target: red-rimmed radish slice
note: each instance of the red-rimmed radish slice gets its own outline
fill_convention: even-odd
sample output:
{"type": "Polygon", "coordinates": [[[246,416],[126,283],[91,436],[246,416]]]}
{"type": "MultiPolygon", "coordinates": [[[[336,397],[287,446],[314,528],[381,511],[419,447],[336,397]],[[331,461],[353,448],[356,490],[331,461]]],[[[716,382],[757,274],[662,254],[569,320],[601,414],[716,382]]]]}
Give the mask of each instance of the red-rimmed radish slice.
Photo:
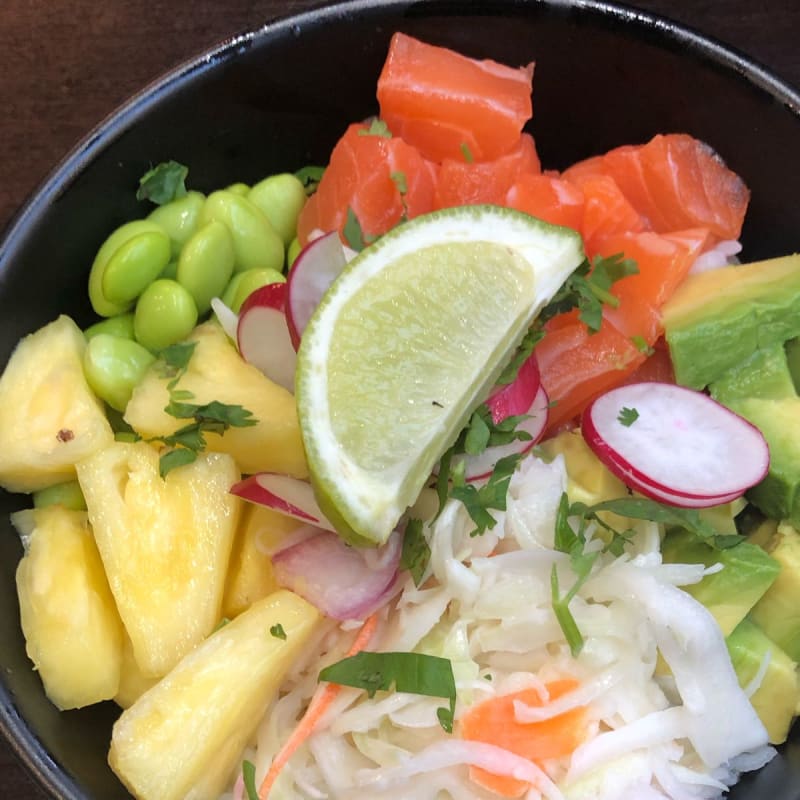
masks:
{"type": "Polygon", "coordinates": [[[282,550],[272,558],[275,578],[278,584],[301,595],[328,616],[338,620],[363,619],[382,604],[396,585],[401,549],[401,536],[396,530],[378,551],[347,546],[337,534],[325,532],[282,550]]]}
{"type": "Polygon", "coordinates": [[[356,253],[342,244],[337,231],[332,231],[313,240],[299,253],[290,270],[287,285],[287,294],[286,315],[292,344],[297,350],[304,329],[326,290],[356,253]]]}
{"type": "Polygon", "coordinates": [[[646,382],[625,385],[601,395],[587,407],[582,417],[582,429],[585,440],[601,461],[628,486],[644,494],[678,506],[703,507],[722,504],[738,497],[765,477],[769,467],[769,450],[762,434],[751,424],[703,393],[670,384],[646,382]]]}
{"type": "Polygon", "coordinates": [[[334,527],[321,511],[317,503],[310,483],[289,476],[273,473],[256,473],[231,486],[230,492],[250,502],[267,507],[277,512],[329,531],[335,531],[334,527]]]}
{"type": "Polygon", "coordinates": [[[296,352],[290,339],[285,310],[285,303],[287,295],[286,282],[268,284],[261,287],[249,295],[240,309],[237,331],[237,341],[239,351],[244,360],[256,367],[267,377],[274,382],[293,392],[296,363],[296,352]]]}
{"type": "Polygon", "coordinates": [[[532,438],[524,440],[515,440],[507,444],[487,448],[484,452],[478,455],[460,455],[453,458],[452,464],[453,468],[461,461],[465,461],[465,479],[469,482],[478,481],[489,477],[497,461],[507,456],[528,451],[541,437],[547,424],[549,400],[544,388],[540,386],[533,401],[524,413],[527,417],[517,425],[516,430],[527,432],[532,438]]]}
{"type": "Polygon", "coordinates": [[[518,371],[516,378],[509,384],[497,387],[487,399],[486,404],[489,408],[495,425],[510,416],[526,414],[533,404],[540,387],[540,375],[535,355],[531,354],[522,365],[518,371]]]}

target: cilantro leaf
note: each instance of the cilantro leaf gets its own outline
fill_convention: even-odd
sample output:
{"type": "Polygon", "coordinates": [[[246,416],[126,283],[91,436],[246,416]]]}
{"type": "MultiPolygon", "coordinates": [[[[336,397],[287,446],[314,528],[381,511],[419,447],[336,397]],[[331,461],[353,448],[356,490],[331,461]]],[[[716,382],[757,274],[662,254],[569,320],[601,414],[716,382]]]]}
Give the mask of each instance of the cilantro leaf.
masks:
{"type": "Polygon", "coordinates": [[[171,160],[159,164],[145,173],[140,179],[136,197],[138,201],[149,200],[157,205],[162,205],[186,195],[185,180],[188,174],[188,168],[180,163],[171,160]]]}
{"type": "Polygon", "coordinates": [[[346,222],[343,231],[344,238],[352,249],[358,252],[362,251],[366,246],[372,243],[375,239],[366,235],[363,231],[360,222],[352,208],[348,206],[346,222]]]}
{"type": "Polygon", "coordinates": [[[179,447],[161,455],[159,461],[159,470],[161,478],[165,478],[170,471],[177,467],[192,463],[196,460],[198,454],[196,450],[179,447]]]}
{"type": "Polygon", "coordinates": [[[390,173],[390,177],[400,194],[403,195],[407,194],[408,188],[407,178],[405,172],[401,171],[394,171],[390,173]]]}
{"type": "Polygon", "coordinates": [[[474,157],[471,150],[466,142],[461,142],[460,147],[465,163],[474,163],[474,157]]]}
{"type": "Polygon", "coordinates": [[[408,570],[417,588],[421,584],[426,572],[431,555],[430,546],[424,534],[422,521],[418,519],[411,519],[407,522],[404,533],[400,562],[400,568],[408,570]]]}
{"type": "Polygon", "coordinates": [[[272,637],[283,640],[287,640],[287,635],[283,627],[280,623],[278,623],[270,627],[269,631],[272,637]]]}
{"type": "Polygon", "coordinates": [[[639,335],[635,335],[631,337],[631,341],[638,351],[648,356],[652,355],[656,351],[647,342],[645,338],[639,335]]]}
{"type": "Polygon", "coordinates": [[[248,760],[245,760],[242,765],[242,774],[245,791],[247,795],[248,800],[259,800],[255,779],[256,771],[255,765],[248,760]]]}
{"type": "Polygon", "coordinates": [[[623,407],[620,411],[617,418],[618,422],[624,426],[629,427],[634,424],[639,417],[639,413],[636,408],[627,407],[623,407]]]}
{"type": "Polygon", "coordinates": [[[496,381],[497,385],[506,385],[512,383],[516,378],[520,369],[525,362],[531,355],[535,347],[541,340],[544,336],[544,330],[538,326],[534,326],[526,333],[508,365],[505,368],[496,381]]]}
{"type": "Polygon", "coordinates": [[[325,167],[309,165],[296,171],[294,174],[303,185],[307,197],[313,195],[317,190],[320,182],[325,171],[325,167]]]}
{"type": "Polygon", "coordinates": [[[320,672],[318,679],[366,690],[371,698],[377,690],[389,691],[394,684],[396,691],[449,699],[449,708],[438,708],[437,715],[442,728],[448,733],[452,732],[456,698],[456,688],[451,662],[447,659],[425,654],[406,652],[372,652],[362,651],[327,667],[320,672]]]}
{"type": "Polygon", "coordinates": [[[578,308],[580,319],[592,333],[599,331],[602,323],[602,304],[617,307],[619,303],[618,298],[609,292],[614,282],[626,276],[638,273],[638,266],[634,260],[624,258],[623,254],[619,253],[608,257],[596,256],[591,264],[586,260],[570,275],[551,300],[540,313],[538,320],[542,323],[559,314],[578,308]]]}
{"type": "Polygon", "coordinates": [[[375,136],[383,138],[392,138],[392,134],[386,122],[377,117],[372,119],[368,128],[362,128],[358,130],[358,136],[375,136]]]}

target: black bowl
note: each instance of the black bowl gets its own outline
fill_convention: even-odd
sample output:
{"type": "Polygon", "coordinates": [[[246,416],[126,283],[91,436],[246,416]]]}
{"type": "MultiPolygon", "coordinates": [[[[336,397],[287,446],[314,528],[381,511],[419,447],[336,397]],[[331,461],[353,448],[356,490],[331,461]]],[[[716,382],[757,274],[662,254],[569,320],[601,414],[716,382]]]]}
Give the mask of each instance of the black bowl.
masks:
{"type": "MultiPolygon", "coordinates": [[[[642,13],[589,0],[433,2],[368,2],[361,0],[288,19],[227,44],[182,67],[135,98],[91,135],[64,161],[14,221],[0,250],[0,363],[4,363],[18,338],[67,311],[82,325],[91,318],[86,293],[87,268],[98,245],[114,226],[143,213],[130,190],[150,164],[173,157],[191,166],[191,186],[203,190],[323,161],[347,123],[375,112],[374,87],[391,33],[397,29],[465,53],[515,64],[537,59],[532,130],[544,165],[555,169],[619,144],[645,141],[658,132],[684,131],[710,142],[749,184],[753,198],[742,238],[749,259],[780,255],[797,249],[800,214],[794,178],[800,175],[800,95],[742,57],[680,27],[642,13]]],[[[105,764],[115,709],[111,704],[60,714],[48,701],[26,655],[19,625],[13,573],[22,551],[16,534],[5,521],[0,539],[0,728],[42,787],[54,797],[82,800],[92,797],[109,799],[129,797],[105,764]]],[[[795,734],[770,765],[735,788],[731,798],[800,799],[800,735],[795,734]]],[[[25,505],[25,498],[0,492],[0,518],[25,505]]]]}

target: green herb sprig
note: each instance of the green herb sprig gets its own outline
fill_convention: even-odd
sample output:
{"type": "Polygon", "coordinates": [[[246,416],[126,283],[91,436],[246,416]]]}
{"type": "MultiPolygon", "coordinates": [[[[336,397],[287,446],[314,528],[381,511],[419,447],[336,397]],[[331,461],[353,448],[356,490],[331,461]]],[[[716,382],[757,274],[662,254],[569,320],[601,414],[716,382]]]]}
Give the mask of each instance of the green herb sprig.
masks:
{"type": "Polygon", "coordinates": [[[389,691],[394,684],[396,691],[448,699],[450,707],[437,709],[437,717],[442,728],[448,733],[452,733],[456,698],[456,688],[451,662],[447,659],[430,655],[407,652],[371,652],[363,651],[326,667],[320,672],[319,679],[366,690],[371,699],[377,691],[389,691]]]}
{"type": "Polygon", "coordinates": [[[188,174],[188,167],[175,161],[172,160],[160,163],[146,172],[139,180],[139,187],[136,194],[136,199],[140,201],[148,200],[157,205],[162,205],[186,195],[185,181],[188,174]]]}
{"type": "Polygon", "coordinates": [[[614,308],[618,307],[619,299],[609,291],[616,281],[639,272],[638,266],[634,260],[625,258],[621,252],[607,257],[596,256],[591,264],[587,259],[570,275],[539,315],[538,320],[540,324],[559,314],[567,312],[574,308],[579,308],[579,319],[586,324],[591,333],[599,331],[602,323],[602,308],[604,304],[614,308]]]}

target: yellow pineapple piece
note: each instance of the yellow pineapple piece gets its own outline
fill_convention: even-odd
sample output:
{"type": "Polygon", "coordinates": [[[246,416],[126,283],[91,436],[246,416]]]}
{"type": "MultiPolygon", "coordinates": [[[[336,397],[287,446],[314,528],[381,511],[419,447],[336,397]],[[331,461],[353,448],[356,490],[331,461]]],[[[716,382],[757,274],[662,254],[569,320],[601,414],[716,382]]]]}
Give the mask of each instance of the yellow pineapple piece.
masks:
{"type": "Polygon", "coordinates": [[[134,656],[132,643],[129,636],[125,632],[123,640],[121,665],[120,669],[119,688],[113,699],[123,709],[130,707],[138,698],[158,682],[159,678],[145,676],[139,667],[134,656]]]}
{"type": "Polygon", "coordinates": [[[267,553],[272,552],[280,541],[304,524],[268,508],[245,502],[232,553],[223,602],[223,613],[225,617],[233,618],[242,612],[254,602],[266,596],[277,589],[270,557],[267,553]]]}
{"type": "Polygon", "coordinates": [[[144,676],[159,677],[165,674],[215,627],[220,615],[226,573],[241,502],[228,491],[240,476],[232,457],[217,453],[201,453],[193,463],[170,470],[165,479],[159,475],[159,453],[150,444],[116,442],[78,465],[78,475],[99,550],[119,612],[132,643],[135,659],[144,676]]]}
{"type": "Polygon", "coordinates": [[[86,344],[83,334],[69,317],[61,315],[58,319],[23,339],[15,349],[0,379],[0,486],[13,492],[32,492],[75,478],[74,464],[113,441],[113,432],[105,416],[102,404],[91,391],[84,377],[82,359],[86,344]]]}
{"type": "Polygon", "coordinates": [[[104,571],[85,512],[71,511],[59,505],[14,514],[11,519],[21,533],[25,554],[17,568],[16,581],[20,607],[21,625],[25,637],[27,653],[37,668],[49,699],[61,709],[73,709],[112,698],[118,691],[122,653],[123,628],[104,571]]]}
{"type": "MultiPolygon", "coordinates": [[[[254,427],[231,428],[223,434],[206,434],[209,450],[232,454],[244,473],[264,471],[279,472],[302,478],[308,475],[293,395],[267,378],[256,368],[245,362],[219,326],[211,321],[197,327],[188,340],[197,343],[187,370],[180,380],[177,388],[193,392],[193,403],[203,404],[216,400],[226,404],[240,405],[251,411],[258,422],[254,427]]],[[[134,391],[125,413],[125,420],[145,438],[170,434],[187,422],[170,416],[164,410],[169,400],[167,380],[162,377],[157,362],[134,391]]]]}
{"type": "Polygon", "coordinates": [[[120,716],[113,729],[109,760],[112,769],[138,800],[216,800],[231,779],[246,746],[293,663],[299,657],[321,618],[319,612],[302,598],[284,589],[263,598],[192,651],[165,677],[120,716]],[[271,634],[272,627],[281,625],[286,639],[271,634]]]}

